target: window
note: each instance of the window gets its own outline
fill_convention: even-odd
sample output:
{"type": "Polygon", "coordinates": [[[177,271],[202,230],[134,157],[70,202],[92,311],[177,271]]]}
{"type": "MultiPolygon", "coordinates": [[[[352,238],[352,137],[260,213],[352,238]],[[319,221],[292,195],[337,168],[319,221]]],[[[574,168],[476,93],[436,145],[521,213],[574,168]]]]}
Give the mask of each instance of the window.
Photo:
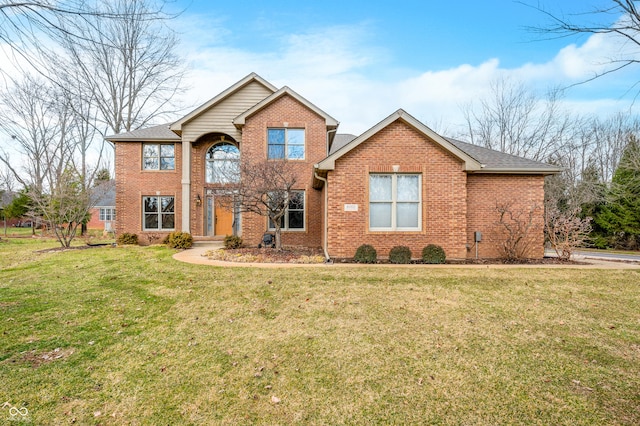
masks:
{"type": "Polygon", "coordinates": [[[143,144],[143,170],[175,170],[175,148],[173,144],[143,144]]]}
{"type": "Polygon", "coordinates": [[[143,215],[144,219],[143,226],[143,230],[173,230],[175,226],[174,197],[164,196],[152,196],[148,197],[143,197],[143,215]]]}
{"type": "Polygon", "coordinates": [[[292,159],[297,160],[304,159],[305,155],[305,129],[271,128],[268,131],[268,159],[292,159]]]}
{"type": "Polygon", "coordinates": [[[113,208],[100,208],[99,213],[99,220],[102,221],[111,221],[115,220],[115,209],[113,208]]]}
{"type": "Polygon", "coordinates": [[[369,206],[369,222],[371,230],[421,230],[421,176],[416,174],[371,174],[370,179],[369,206]]]}
{"type": "MultiPolygon", "coordinates": [[[[287,208],[284,215],[281,219],[281,229],[286,230],[304,230],[304,215],[305,195],[305,191],[292,191],[287,208]]],[[[269,219],[269,229],[271,230],[275,229],[273,222],[269,219]]]]}
{"type": "Polygon", "coordinates": [[[239,161],[240,154],[238,148],[234,145],[228,142],[224,142],[213,146],[206,152],[206,183],[234,183],[238,182],[240,178],[239,161]]]}

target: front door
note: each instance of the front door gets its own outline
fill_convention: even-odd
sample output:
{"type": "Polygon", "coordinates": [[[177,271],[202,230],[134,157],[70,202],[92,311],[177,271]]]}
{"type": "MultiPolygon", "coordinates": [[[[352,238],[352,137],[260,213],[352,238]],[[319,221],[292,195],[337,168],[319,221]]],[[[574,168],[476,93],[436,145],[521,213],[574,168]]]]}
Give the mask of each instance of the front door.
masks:
{"type": "Polygon", "coordinates": [[[206,224],[208,236],[224,236],[233,234],[233,221],[234,217],[232,208],[227,205],[229,203],[221,203],[220,197],[210,196],[207,199],[207,220],[206,224]]]}

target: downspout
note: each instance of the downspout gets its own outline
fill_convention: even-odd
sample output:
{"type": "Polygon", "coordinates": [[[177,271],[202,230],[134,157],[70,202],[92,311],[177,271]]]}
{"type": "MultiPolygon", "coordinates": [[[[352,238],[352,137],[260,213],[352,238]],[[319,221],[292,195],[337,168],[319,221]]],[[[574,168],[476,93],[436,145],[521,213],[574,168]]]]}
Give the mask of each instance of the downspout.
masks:
{"type": "Polygon", "coordinates": [[[328,253],[328,180],[318,175],[317,170],[314,170],[314,176],[325,184],[324,210],[324,227],[323,234],[324,232],[323,243],[323,249],[325,257],[325,262],[330,264],[331,259],[328,253]]]}

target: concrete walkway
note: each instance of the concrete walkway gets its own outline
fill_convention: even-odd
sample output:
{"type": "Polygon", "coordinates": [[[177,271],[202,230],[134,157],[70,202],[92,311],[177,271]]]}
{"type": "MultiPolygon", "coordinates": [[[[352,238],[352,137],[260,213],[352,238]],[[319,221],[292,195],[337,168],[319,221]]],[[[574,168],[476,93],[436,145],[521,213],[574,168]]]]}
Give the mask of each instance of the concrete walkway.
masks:
{"type": "Polygon", "coordinates": [[[223,248],[223,242],[214,241],[212,242],[195,242],[193,248],[181,251],[173,255],[173,258],[179,261],[194,264],[229,267],[287,268],[303,267],[307,268],[312,267],[328,268],[339,267],[362,267],[366,268],[379,267],[438,268],[459,268],[482,269],[542,268],[601,269],[640,269],[640,263],[622,262],[586,258],[579,256],[575,256],[575,261],[585,262],[585,264],[575,265],[552,264],[534,265],[516,265],[488,264],[470,265],[466,264],[424,265],[407,265],[385,264],[376,265],[364,264],[343,263],[327,264],[301,264],[279,263],[251,263],[229,262],[216,260],[212,260],[203,255],[208,251],[223,248]]]}

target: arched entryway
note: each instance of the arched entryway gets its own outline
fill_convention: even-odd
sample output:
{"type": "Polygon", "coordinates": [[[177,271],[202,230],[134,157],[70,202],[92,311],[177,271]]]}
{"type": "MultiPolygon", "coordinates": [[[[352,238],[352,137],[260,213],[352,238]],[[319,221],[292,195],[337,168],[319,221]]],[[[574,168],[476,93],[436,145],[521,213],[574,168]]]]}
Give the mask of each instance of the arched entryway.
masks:
{"type": "Polygon", "coordinates": [[[208,135],[205,141],[207,147],[204,156],[204,209],[203,213],[204,235],[212,237],[220,237],[239,234],[240,215],[234,205],[233,184],[238,182],[240,177],[239,168],[240,152],[237,142],[227,135],[208,135]]]}

